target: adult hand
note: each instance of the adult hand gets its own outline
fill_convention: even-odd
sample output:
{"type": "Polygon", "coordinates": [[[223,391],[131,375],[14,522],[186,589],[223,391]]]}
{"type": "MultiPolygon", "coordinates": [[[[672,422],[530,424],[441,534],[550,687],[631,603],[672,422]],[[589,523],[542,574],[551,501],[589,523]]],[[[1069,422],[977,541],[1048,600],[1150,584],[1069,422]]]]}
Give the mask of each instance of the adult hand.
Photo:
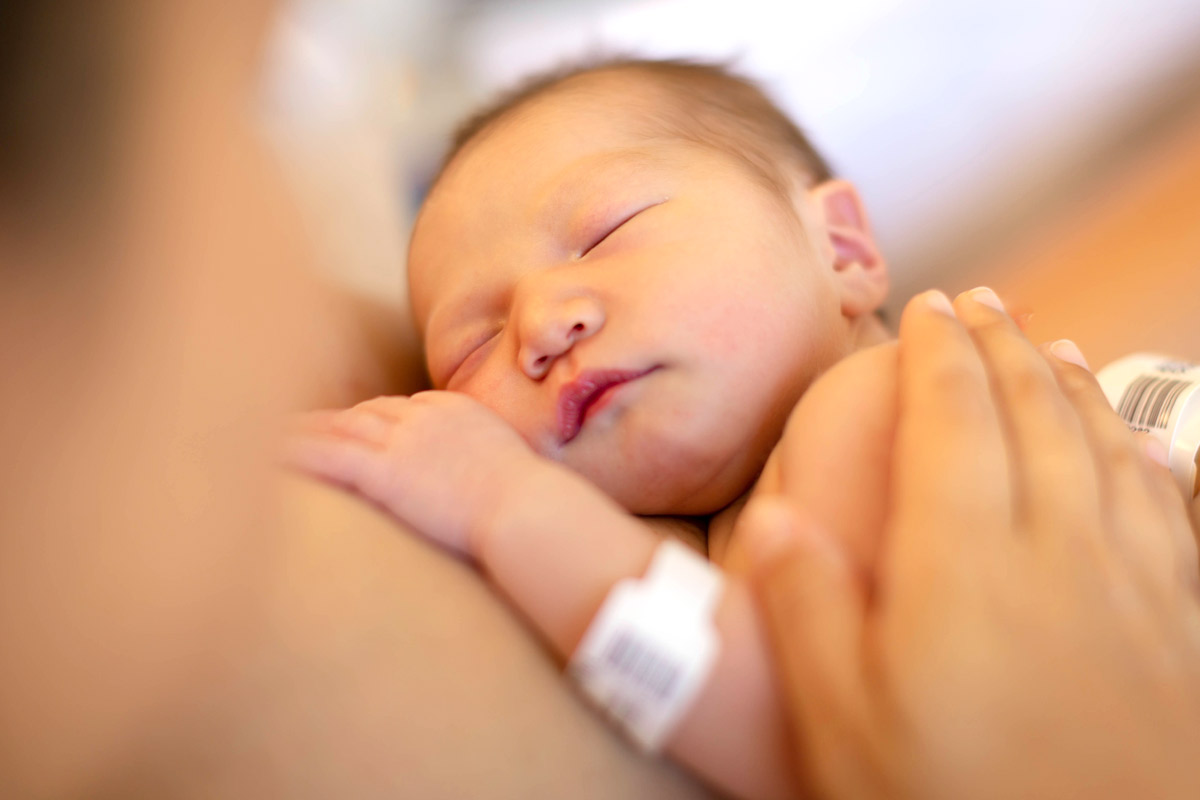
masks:
{"type": "MultiPolygon", "coordinates": [[[[953,310],[941,294],[922,295],[909,305],[901,322],[897,422],[881,550],[870,582],[861,580],[837,531],[815,521],[784,495],[756,499],[746,510],[747,545],[797,733],[798,758],[821,795],[840,797],[1194,797],[1200,762],[1200,612],[1195,549],[1184,504],[1165,470],[1151,460],[1109,407],[1073,345],[1040,353],[1027,342],[989,291],[959,297],[953,310]]],[[[854,486],[825,485],[825,491],[854,492],[854,486]]],[[[820,473],[794,479],[821,481],[820,473]]]]}
{"type": "Polygon", "coordinates": [[[464,395],[441,391],[428,391],[409,396],[378,397],[345,410],[316,412],[299,416],[289,436],[285,456],[288,464],[323,480],[351,490],[390,512],[407,526],[459,554],[475,556],[477,534],[514,482],[525,479],[544,463],[509,425],[480,403],[464,395]]]}

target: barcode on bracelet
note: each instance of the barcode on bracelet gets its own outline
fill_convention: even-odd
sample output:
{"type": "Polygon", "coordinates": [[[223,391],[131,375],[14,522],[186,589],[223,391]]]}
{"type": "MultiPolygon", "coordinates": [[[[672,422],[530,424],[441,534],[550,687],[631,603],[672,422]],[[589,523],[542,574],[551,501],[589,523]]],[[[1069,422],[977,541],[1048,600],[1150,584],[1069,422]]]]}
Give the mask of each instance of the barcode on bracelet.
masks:
{"type": "Polygon", "coordinates": [[[1175,405],[1182,394],[1194,384],[1188,381],[1144,375],[1135,380],[1126,388],[1117,407],[1118,413],[1134,430],[1166,429],[1175,405]]]}
{"type": "Polygon", "coordinates": [[[662,655],[642,639],[628,631],[620,631],[610,642],[602,657],[608,665],[636,685],[660,700],[669,697],[678,682],[681,670],[674,660],[662,655]]]}

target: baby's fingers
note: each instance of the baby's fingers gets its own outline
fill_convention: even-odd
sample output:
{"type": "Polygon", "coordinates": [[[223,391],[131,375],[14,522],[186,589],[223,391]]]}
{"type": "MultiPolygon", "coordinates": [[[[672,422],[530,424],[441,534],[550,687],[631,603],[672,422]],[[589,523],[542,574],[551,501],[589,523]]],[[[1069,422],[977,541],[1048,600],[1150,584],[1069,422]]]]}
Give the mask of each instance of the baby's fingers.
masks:
{"type": "Polygon", "coordinates": [[[343,410],[325,410],[296,415],[289,426],[289,432],[296,434],[319,434],[351,438],[380,449],[386,447],[393,430],[400,421],[403,405],[409,399],[401,397],[380,397],[343,410]]]}
{"type": "Polygon", "coordinates": [[[366,478],[370,474],[373,463],[379,458],[379,451],[371,445],[355,439],[337,435],[318,432],[298,433],[286,437],[282,451],[282,460],[285,466],[340,487],[360,491],[366,478]]]}

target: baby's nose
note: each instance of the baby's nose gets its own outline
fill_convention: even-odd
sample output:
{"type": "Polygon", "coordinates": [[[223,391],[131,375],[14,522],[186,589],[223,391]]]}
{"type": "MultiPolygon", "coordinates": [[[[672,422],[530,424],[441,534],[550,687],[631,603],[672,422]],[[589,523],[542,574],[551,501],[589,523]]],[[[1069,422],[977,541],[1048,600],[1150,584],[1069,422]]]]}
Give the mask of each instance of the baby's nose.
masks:
{"type": "Polygon", "coordinates": [[[598,301],[589,297],[577,297],[538,309],[530,309],[522,320],[521,341],[518,357],[520,368],[531,378],[539,380],[546,375],[556,359],[571,350],[576,343],[593,335],[601,329],[605,321],[604,311],[598,301]]]}

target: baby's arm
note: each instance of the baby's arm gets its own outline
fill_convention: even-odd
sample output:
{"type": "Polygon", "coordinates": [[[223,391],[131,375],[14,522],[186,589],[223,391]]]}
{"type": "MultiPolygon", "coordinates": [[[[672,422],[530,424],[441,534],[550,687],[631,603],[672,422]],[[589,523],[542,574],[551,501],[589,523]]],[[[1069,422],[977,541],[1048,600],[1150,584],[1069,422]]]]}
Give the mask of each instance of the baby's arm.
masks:
{"type": "MultiPolygon", "coordinates": [[[[431,391],[409,398],[381,398],[347,411],[315,418],[293,444],[292,459],[304,469],[355,490],[388,509],[405,523],[451,549],[469,555],[532,624],[563,662],[570,656],[615,582],[644,573],[660,539],[642,522],[626,513],[581,477],[534,454],[506,424],[468,397],[431,391]]],[[[762,798],[795,796],[798,792],[788,757],[785,722],[768,662],[766,640],[746,585],[730,579],[715,615],[722,648],[704,688],[668,743],[667,752],[716,785],[739,796],[762,798]]]]}

